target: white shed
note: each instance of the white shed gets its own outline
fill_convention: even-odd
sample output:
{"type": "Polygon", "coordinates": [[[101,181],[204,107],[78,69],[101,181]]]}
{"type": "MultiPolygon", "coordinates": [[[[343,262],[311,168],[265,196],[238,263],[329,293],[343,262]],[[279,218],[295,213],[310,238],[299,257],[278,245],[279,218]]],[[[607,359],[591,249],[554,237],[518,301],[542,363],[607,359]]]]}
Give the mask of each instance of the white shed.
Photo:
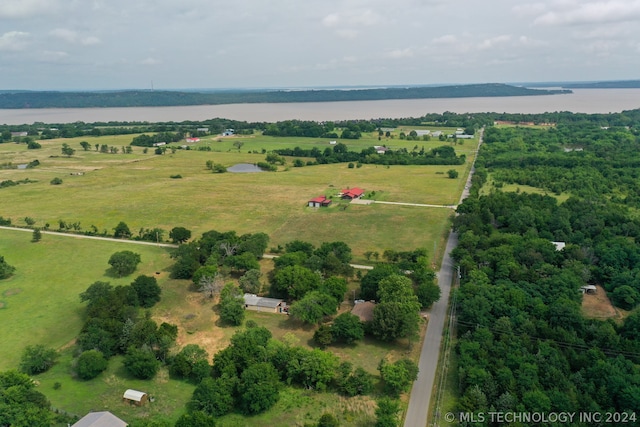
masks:
{"type": "Polygon", "coordinates": [[[123,396],[123,400],[125,400],[135,404],[139,406],[143,405],[148,399],[148,394],[144,392],[131,389],[127,389],[123,396]]]}

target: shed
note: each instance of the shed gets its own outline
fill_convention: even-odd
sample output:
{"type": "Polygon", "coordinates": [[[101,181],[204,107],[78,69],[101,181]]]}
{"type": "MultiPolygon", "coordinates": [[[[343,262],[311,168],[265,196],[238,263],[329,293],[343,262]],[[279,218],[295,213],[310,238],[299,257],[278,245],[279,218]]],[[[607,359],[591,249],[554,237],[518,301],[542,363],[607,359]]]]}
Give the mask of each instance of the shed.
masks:
{"type": "Polygon", "coordinates": [[[148,394],[144,392],[131,389],[127,389],[123,396],[123,400],[141,406],[145,404],[148,400],[148,394]]]}
{"type": "Polygon", "coordinates": [[[356,303],[350,313],[359,317],[361,322],[368,322],[373,321],[373,312],[376,304],[372,301],[368,301],[356,300],[356,303]]]}
{"type": "Polygon", "coordinates": [[[580,289],[582,293],[591,294],[596,294],[597,292],[597,287],[594,285],[584,285],[586,286],[582,286],[580,289]]]}
{"type": "Polygon", "coordinates": [[[565,242],[560,242],[552,241],[552,243],[555,247],[556,251],[560,251],[565,248],[566,244],[565,242]]]}
{"type": "Polygon", "coordinates": [[[331,200],[324,196],[320,196],[315,198],[308,201],[308,206],[311,207],[328,207],[332,202],[331,200]]]}
{"type": "Polygon", "coordinates": [[[288,308],[286,304],[287,303],[280,299],[262,297],[252,294],[245,293],[243,297],[246,309],[250,310],[263,312],[282,313],[288,313],[288,308]]]}
{"type": "Polygon", "coordinates": [[[103,411],[99,412],[92,412],[86,415],[71,426],[73,427],[127,427],[128,424],[108,411],[103,411]]]}

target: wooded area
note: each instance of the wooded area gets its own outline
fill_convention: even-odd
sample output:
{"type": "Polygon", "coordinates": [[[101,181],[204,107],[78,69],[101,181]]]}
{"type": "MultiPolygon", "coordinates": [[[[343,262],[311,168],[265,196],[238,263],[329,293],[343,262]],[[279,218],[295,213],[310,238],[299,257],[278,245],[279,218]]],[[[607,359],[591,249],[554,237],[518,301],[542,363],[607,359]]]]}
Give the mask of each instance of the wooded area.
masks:
{"type": "Polygon", "coordinates": [[[640,222],[637,216],[638,199],[639,123],[637,117],[625,127],[614,124],[622,115],[578,117],[546,129],[516,127],[486,128],[484,144],[480,152],[471,196],[459,208],[454,227],[461,237],[453,255],[461,270],[461,284],[457,294],[457,348],[458,409],[466,412],[507,411],[550,412],[640,412],[640,313],[637,309],[640,298],[640,222]],[[623,310],[618,318],[603,320],[587,318],[581,311],[582,285],[602,285],[616,306],[623,310]],[[500,188],[507,184],[531,186],[546,190],[549,194],[528,194],[524,192],[501,192],[500,188]],[[493,181],[492,190],[480,192],[488,177],[493,181]],[[561,204],[553,195],[562,193],[572,195],[561,204]],[[552,242],[562,242],[567,245],[560,251],[552,242]]]}

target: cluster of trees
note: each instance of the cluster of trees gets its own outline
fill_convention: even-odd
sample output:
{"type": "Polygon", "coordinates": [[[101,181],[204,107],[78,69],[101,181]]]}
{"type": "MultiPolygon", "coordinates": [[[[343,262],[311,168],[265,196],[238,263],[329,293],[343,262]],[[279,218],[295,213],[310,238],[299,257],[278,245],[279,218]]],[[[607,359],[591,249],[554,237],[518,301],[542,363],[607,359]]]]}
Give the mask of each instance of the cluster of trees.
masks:
{"type": "Polygon", "coordinates": [[[75,421],[72,417],[55,413],[50,410],[51,405],[46,396],[36,389],[36,383],[26,374],[11,369],[10,371],[0,372],[0,425],[7,426],[16,426],[49,427],[52,425],[61,425],[70,424],[75,421]]]}
{"type": "MultiPolygon", "coordinates": [[[[617,199],[576,191],[561,204],[555,198],[543,195],[494,192],[479,197],[476,190],[460,207],[453,225],[461,237],[453,255],[462,272],[461,285],[457,295],[459,406],[460,411],[483,412],[492,408],[498,411],[566,412],[640,412],[640,406],[640,313],[637,308],[640,289],[635,278],[638,273],[640,223],[633,212],[617,199]],[[622,323],[585,318],[581,311],[581,285],[602,284],[616,305],[633,310],[622,323]],[[552,241],[566,242],[564,250],[557,250],[552,241]]],[[[507,160],[511,157],[501,145],[511,145],[521,159],[549,154],[560,163],[565,157],[572,173],[588,176],[599,169],[596,152],[605,128],[581,133],[579,128],[588,129],[583,116],[574,127],[585,154],[553,149],[548,141],[558,130],[540,138],[538,132],[528,129],[490,130],[489,141],[480,153],[479,177],[473,185],[478,188],[486,178],[489,164],[494,175],[525,172],[541,176],[544,163],[522,166],[507,160]],[[577,163],[581,157],[591,163],[592,168],[577,163]]],[[[614,130],[621,137],[608,148],[608,158],[615,162],[633,154],[640,146],[640,139],[626,131],[614,130]]],[[[601,177],[605,187],[623,188],[619,173],[601,177]]]]}
{"type": "Polygon", "coordinates": [[[276,153],[285,156],[314,158],[316,164],[325,164],[345,162],[356,162],[364,164],[403,165],[459,165],[464,164],[466,157],[464,154],[457,156],[453,147],[449,146],[442,146],[425,151],[424,147],[420,150],[409,151],[405,148],[401,148],[397,150],[389,150],[383,154],[378,154],[373,146],[363,149],[359,152],[349,151],[347,145],[342,143],[338,143],[333,146],[325,148],[322,152],[319,148],[305,149],[298,147],[291,149],[281,149],[275,150],[276,153]]]}
{"type": "MultiPolygon", "coordinates": [[[[247,321],[247,327],[235,333],[229,346],[213,356],[213,365],[209,366],[207,352],[196,345],[188,345],[172,358],[170,372],[172,376],[183,378],[198,384],[187,407],[190,416],[202,416],[216,418],[232,412],[238,412],[248,415],[256,414],[269,409],[279,400],[280,390],[286,386],[302,387],[308,390],[333,391],[346,396],[366,395],[375,392],[374,377],[360,367],[354,368],[350,362],[340,362],[339,358],[331,353],[318,349],[311,350],[295,345],[288,338],[286,343],[273,339],[270,330],[247,321]]],[[[403,359],[392,364],[382,360],[380,366],[383,393],[395,398],[409,387],[417,375],[417,366],[411,361],[403,359]]],[[[390,419],[394,422],[386,425],[397,426],[397,410],[390,419]]],[[[322,416],[326,421],[336,417],[322,416]]],[[[339,425],[318,423],[318,425],[339,425]]]]}
{"type": "Polygon", "coordinates": [[[140,275],[130,285],[113,287],[107,282],[98,281],[89,286],[80,296],[81,301],[87,301],[87,319],[77,339],[77,345],[81,353],[76,361],[76,374],[83,379],[91,379],[107,368],[107,359],[116,354],[125,354],[124,365],[128,372],[136,378],[145,379],[153,378],[162,362],[166,360],[177,337],[177,326],[166,323],[159,325],[151,319],[148,311],[142,312],[141,308],[150,308],[160,300],[161,290],[154,277],[140,275]]]}
{"type": "Polygon", "coordinates": [[[637,178],[637,168],[640,161],[640,156],[637,152],[638,138],[637,131],[623,127],[603,126],[592,122],[563,124],[549,129],[505,128],[488,128],[485,133],[485,145],[478,158],[477,165],[495,170],[493,177],[498,186],[505,184],[517,184],[534,186],[557,194],[567,192],[579,197],[597,200],[609,199],[636,208],[640,206],[640,185],[637,178]]]}
{"type": "MultiPolygon", "coordinates": [[[[252,270],[259,270],[258,260],[261,258],[268,246],[269,236],[263,233],[246,234],[238,236],[235,231],[225,232],[224,233],[213,230],[203,233],[201,238],[181,245],[173,252],[172,257],[176,260],[172,268],[171,274],[173,278],[186,279],[192,279],[198,289],[208,292],[213,296],[221,290],[224,282],[215,279],[217,274],[224,275],[232,275],[239,277],[252,270]]],[[[251,281],[247,279],[247,284],[251,281]]]]}
{"type": "Polygon", "coordinates": [[[133,138],[130,144],[134,146],[149,147],[153,147],[155,144],[164,142],[165,143],[177,142],[183,139],[185,135],[183,132],[177,131],[179,132],[159,132],[155,134],[151,135],[146,134],[142,134],[133,138]]]}

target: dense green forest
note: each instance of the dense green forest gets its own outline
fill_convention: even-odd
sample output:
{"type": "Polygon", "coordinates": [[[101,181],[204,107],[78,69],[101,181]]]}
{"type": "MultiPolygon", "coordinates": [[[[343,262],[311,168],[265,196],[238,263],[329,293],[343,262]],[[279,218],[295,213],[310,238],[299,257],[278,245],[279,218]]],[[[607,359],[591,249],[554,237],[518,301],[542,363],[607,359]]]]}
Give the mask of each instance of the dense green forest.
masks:
{"type": "Polygon", "coordinates": [[[606,89],[611,89],[618,88],[622,89],[633,88],[640,88],[640,80],[626,80],[624,81],[606,81],[602,82],[580,83],[571,83],[562,85],[563,88],[580,89],[599,89],[597,88],[606,89]]]}
{"type": "Polygon", "coordinates": [[[205,105],[241,103],[276,103],[350,101],[396,99],[449,98],[474,97],[524,96],[543,95],[572,92],[568,90],[554,90],[532,89],[501,84],[475,84],[451,86],[365,89],[353,90],[335,90],[331,89],[315,90],[248,90],[204,92],[190,91],[161,91],[145,90],[74,92],[14,91],[0,92],[0,108],[12,109],[29,108],[83,108],[205,105]]]}
{"type": "MultiPolygon", "coordinates": [[[[469,412],[615,412],[640,415],[640,245],[640,221],[638,217],[638,171],[640,142],[637,119],[627,127],[603,125],[603,121],[619,118],[600,116],[584,117],[579,120],[567,121],[547,129],[516,127],[486,129],[484,143],[480,151],[471,196],[459,208],[453,227],[459,234],[459,244],[453,254],[461,272],[461,284],[456,294],[457,320],[458,411],[469,412]],[[601,285],[624,315],[606,320],[589,319],[581,311],[582,285],[601,285]],[[499,191],[506,183],[533,186],[549,191],[547,195],[499,191]],[[553,195],[561,192],[571,196],[561,203],[553,195]],[[489,179],[493,182],[493,190],[479,192],[489,179]],[[564,249],[558,250],[552,242],[566,242],[564,249]]],[[[613,425],[638,425],[630,419],[613,425]]],[[[494,425],[488,419],[472,425],[494,425]]]]}

